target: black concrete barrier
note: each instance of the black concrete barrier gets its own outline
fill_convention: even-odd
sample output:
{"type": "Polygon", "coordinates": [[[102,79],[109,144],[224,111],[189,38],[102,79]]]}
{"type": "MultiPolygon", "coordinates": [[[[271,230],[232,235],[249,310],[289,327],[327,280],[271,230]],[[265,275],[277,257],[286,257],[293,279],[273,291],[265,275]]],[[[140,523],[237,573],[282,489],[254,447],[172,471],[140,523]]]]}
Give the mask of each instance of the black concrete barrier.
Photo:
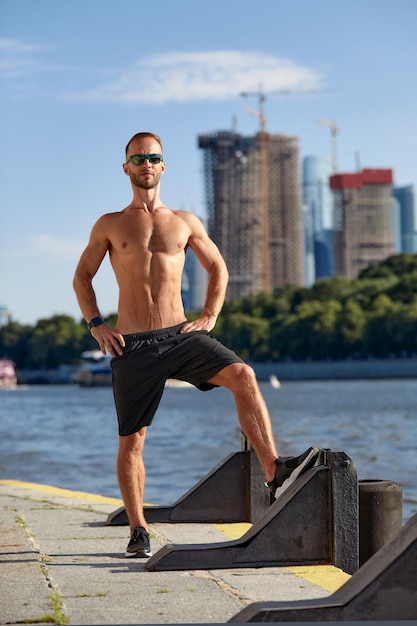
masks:
{"type": "Polygon", "coordinates": [[[388,480],[359,480],[359,565],[363,564],[392,538],[400,529],[402,525],[402,488],[398,483],[388,480]]]}
{"type": "Polygon", "coordinates": [[[343,622],[380,621],[417,620],[417,514],[416,514],[376,553],[341,587],[329,597],[312,600],[285,602],[259,602],[249,605],[228,621],[233,623],[264,622],[343,622]]]}
{"type": "Polygon", "coordinates": [[[319,453],[318,465],[305,471],[268,508],[265,514],[239,539],[231,541],[201,544],[167,544],[146,562],[145,567],[148,571],[199,570],[269,567],[274,566],[332,564],[351,575],[358,569],[359,557],[359,529],[358,484],[356,466],[344,452],[321,449],[319,453]]]}

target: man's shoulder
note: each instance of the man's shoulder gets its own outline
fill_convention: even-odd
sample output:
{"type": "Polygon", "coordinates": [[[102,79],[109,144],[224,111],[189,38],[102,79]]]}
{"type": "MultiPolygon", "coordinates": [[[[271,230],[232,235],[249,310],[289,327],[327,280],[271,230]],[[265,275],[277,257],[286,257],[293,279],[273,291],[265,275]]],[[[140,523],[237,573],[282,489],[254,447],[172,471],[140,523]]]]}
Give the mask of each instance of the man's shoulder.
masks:
{"type": "Polygon", "coordinates": [[[123,209],[119,211],[110,212],[102,214],[100,218],[97,221],[102,223],[109,222],[120,219],[124,214],[125,213],[125,209],[123,209]]]}
{"type": "Polygon", "coordinates": [[[200,218],[194,213],[184,210],[181,209],[177,210],[173,210],[172,212],[178,217],[189,223],[202,223],[201,218],[200,218]]]}
{"type": "Polygon", "coordinates": [[[116,212],[111,212],[103,214],[97,219],[95,223],[93,228],[93,232],[97,236],[104,237],[108,237],[110,233],[117,229],[117,223],[120,219],[124,211],[118,211],[116,212]]]}

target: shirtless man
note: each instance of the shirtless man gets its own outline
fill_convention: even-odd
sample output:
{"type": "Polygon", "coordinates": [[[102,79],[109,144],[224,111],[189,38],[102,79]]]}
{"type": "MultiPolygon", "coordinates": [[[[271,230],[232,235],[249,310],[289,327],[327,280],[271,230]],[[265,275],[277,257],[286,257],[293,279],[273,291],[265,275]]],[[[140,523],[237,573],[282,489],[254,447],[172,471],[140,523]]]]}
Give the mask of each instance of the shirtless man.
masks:
{"type": "Polygon", "coordinates": [[[241,429],[256,452],[272,493],[276,496],[305,469],[315,464],[317,449],[311,448],[298,457],[278,457],[268,411],[259,389],[253,369],[209,334],[214,327],[224,301],[228,279],[226,265],[216,245],[208,236],[200,220],[193,213],[168,208],[160,199],[160,179],[165,170],[160,137],[147,131],[134,135],[127,145],[123,171],[130,179],[133,195],[131,203],[121,211],[103,215],[93,226],[89,242],[81,257],[75,273],[73,284],[81,311],[102,352],[112,354],[113,390],[119,425],[119,447],[117,459],[117,476],[131,531],[131,536],[126,552],[127,557],[146,557],[151,555],[148,528],[143,509],[145,470],[142,455],[147,427],[151,424],[161,398],[166,378],[177,378],[190,382],[203,391],[219,386],[225,387],[233,393],[241,429]],[[188,322],[185,315],[181,295],[181,278],[188,246],[192,249],[209,276],[205,305],[198,319],[188,322]],[[115,329],[110,328],[101,318],[92,282],[107,252],[119,286],[118,320],[115,329]]]}

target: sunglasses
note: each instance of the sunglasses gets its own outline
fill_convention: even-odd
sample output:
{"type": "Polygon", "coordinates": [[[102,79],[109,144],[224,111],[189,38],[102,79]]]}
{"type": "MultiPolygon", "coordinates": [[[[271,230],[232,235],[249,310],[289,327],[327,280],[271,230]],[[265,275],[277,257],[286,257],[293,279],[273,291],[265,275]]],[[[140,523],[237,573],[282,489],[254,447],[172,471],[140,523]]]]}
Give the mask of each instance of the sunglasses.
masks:
{"type": "Polygon", "coordinates": [[[135,165],[142,165],[148,160],[152,164],[158,164],[163,161],[163,156],[160,154],[138,154],[136,155],[131,155],[127,160],[127,162],[130,161],[135,165]]]}

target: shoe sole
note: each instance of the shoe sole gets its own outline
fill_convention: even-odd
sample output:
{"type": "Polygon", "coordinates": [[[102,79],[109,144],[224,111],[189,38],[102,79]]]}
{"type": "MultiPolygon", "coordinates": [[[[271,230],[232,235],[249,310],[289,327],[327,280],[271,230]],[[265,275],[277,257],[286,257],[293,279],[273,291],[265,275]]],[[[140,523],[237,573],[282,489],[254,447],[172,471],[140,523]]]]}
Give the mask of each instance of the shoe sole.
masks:
{"type": "Polygon", "coordinates": [[[300,465],[298,466],[275,492],[275,496],[276,500],[283,492],[287,490],[290,485],[305,471],[313,467],[316,461],[318,456],[319,450],[318,448],[312,448],[310,452],[300,465]]]}
{"type": "Polygon", "coordinates": [[[147,558],[152,556],[152,554],[151,550],[146,551],[144,550],[139,550],[135,552],[125,552],[125,557],[128,558],[147,558]]]}

